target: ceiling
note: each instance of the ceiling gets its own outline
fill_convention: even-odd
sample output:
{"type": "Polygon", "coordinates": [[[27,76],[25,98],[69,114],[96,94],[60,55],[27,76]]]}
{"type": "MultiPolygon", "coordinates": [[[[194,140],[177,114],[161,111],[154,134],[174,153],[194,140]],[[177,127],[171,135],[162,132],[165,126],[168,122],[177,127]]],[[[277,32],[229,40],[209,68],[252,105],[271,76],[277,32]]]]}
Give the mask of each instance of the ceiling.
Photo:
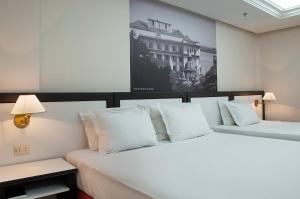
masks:
{"type": "Polygon", "coordinates": [[[288,18],[283,19],[279,19],[268,14],[259,9],[258,9],[242,0],[159,0],[194,12],[232,25],[249,31],[255,33],[261,33],[288,28],[300,25],[300,15],[288,18]],[[247,13],[247,17],[244,17],[243,13],[247,13]]]}

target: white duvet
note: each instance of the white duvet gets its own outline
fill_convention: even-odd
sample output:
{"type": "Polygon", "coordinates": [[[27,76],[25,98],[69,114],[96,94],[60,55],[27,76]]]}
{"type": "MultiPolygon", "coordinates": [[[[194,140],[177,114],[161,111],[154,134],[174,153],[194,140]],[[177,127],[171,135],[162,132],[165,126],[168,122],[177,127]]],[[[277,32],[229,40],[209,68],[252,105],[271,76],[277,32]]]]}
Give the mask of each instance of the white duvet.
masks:
{"type": "Polygon", "coordinates": [[[222,125],[214,127],[214,130],[218,132],[227,133],[246,135],[251,136],[264,137],[289,140],[300,141],[300,123],[292,122],[269,121],[268,121],[262,121],[262,122],[255,124],[242,127],[236,126],[228,126],[222,125]]]}
{"type": "Polygon", "coordinates": [[[212,133],[205,136],[180,142],[166,144],[107,155],[100,155],[99,153],[87,150],[81,150],[72,152],[67,155],[67,160],[76,165],[79,170],[78,182],[81,189],[96,199],[142,199],[146,198],[167,199],[300,199],[300,143],[291,141],[270,139],[229,134],[212,133]]]}

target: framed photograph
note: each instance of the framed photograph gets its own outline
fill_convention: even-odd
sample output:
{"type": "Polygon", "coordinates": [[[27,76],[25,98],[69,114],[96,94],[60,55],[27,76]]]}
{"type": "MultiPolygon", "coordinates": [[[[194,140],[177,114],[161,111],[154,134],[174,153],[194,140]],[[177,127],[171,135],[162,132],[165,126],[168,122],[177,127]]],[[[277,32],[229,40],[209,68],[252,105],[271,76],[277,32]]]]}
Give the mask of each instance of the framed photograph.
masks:
{"type": "Polygon", "coordinates": [[[163,3],[153,0],[130,0],[130,41],[131,87],[131,91],[164,91],[185,92],[190,91],[213,92],[217,91],[217,64],[216,41],[216,28],[215,21],[188,11],[163,3]]]}

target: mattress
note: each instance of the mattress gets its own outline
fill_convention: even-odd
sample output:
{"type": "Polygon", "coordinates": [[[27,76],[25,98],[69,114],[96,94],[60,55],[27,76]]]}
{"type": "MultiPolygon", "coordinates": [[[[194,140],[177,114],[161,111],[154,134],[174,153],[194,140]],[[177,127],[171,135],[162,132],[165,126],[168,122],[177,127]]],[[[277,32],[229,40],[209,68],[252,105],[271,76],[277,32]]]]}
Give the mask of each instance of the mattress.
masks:
{"type": "Polygon", "coordinates": [[[225,133],[237,134],[251,136],[262,137],[287,140],[300,141],[300,123],[292,122],[269,121],[262,121],[262,122],[255,124],[243,127],[235,126],[228,126],[222,125],[214,127],[214,131],[225,133]]]}
{"type": "Polygon", "coordinates": [[[65,158],[79,169],[78,181],[79,188],[96,199],[144,199],[148,198],[165,199],[249,199],[300,199],[300,143],[290,141],[217,133],[212,133],[205,136],[184,141],[143,148],[112,154],[104,155],[88,150],[82,150],[71,152],[65,158]]]}

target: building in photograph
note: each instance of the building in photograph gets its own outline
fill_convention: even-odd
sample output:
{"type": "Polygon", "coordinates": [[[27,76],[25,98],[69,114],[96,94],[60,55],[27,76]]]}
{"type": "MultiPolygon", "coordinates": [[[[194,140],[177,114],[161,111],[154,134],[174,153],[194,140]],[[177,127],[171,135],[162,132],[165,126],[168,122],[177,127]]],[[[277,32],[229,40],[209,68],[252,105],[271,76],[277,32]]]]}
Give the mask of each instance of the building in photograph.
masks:
{"type": "Polygon", "coordinates": [[[148,49],[152,60],[158,67],[170,67],[171,71],[181,72],[187,79],[190,76],[198,76],[205,75],[210,68],[214,64],[213,61],[216,56],[216,50],[212,48],[201,46],[199,42],[194,41],[177,29],[173,29],[171,24],[161,21],[157,19],[148,19],[148,23],[140,20],[135,21],[130,24],[131,31],[134,31],[135,37],[144,42],[148,49]]]}

